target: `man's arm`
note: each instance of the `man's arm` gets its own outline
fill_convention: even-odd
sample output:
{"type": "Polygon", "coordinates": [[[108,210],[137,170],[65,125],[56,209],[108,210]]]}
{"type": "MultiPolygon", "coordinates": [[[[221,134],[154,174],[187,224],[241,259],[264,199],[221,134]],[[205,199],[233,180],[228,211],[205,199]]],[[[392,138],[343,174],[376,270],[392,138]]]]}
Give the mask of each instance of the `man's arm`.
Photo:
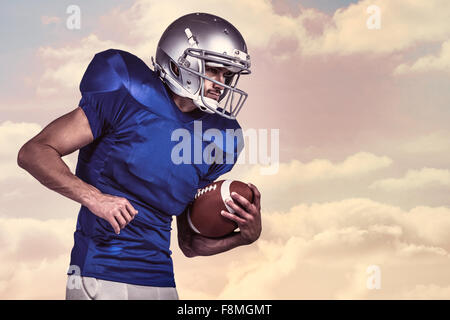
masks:
{"type": "Polygon", "coordinates": [[[19,166],[27,171],[43,185],[89,208],[93,213],[109,222],[117,233],[129,223],[137,212],[126,199],[104,194],[98,189],[75,176],[61,158],[79,149],[93,141],[93,135],[87,118],[82,109],[79,107],[53,121],[38,134],[25,144],[19,151],[17,161],[19,166]]]}
{"type": "Polygon", "coordinates": [[[38,134],[25,144],[19,151],[17,161],[19,166],[27,171],[38,180],[41,184],[63,195],[84,205],[86,205],[91,202],[95,194],[99,192],[96,188],[85,183],[77,177],[71,174],[70,170],[61,158],[92,142],[93,138],[88,121],[80,107],[73,111],[53,121],[38,134]]]}
{"type": "Polygon", "coordinates": [[[260,209],[261,211],[260,201],[261,195],[258,189],[253,184],[248,184],[254,193],[255,198],[253,203],[251,203],[243,197],[237,194],[231,193],[233,200],[241,204],[242,208],[233,202],[226,202],[237,214],[232,214],[226,211],[222,212],[223,216],[237,223],[240,231],[220,238],[210,238],[202,236],[192,231],[187,221],[187,212],[185,211],[177,217],[178,243],[180,248],[185,256],[189,257],[214,255],[220,253],[230,250],[239,246],[251,244],[258,239],[262,230],[260,209]]]}

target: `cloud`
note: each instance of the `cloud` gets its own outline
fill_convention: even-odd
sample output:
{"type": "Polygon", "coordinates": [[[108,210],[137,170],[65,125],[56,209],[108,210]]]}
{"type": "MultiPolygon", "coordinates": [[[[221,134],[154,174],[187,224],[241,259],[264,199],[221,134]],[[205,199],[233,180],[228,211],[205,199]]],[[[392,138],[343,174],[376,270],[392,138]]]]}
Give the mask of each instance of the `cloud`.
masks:
{"type": "Polygon", "coordinates": [[[340,201],[307,205],[298,205],[285,212],[263,212],[263,233],[261,239],[251,246],[226,253],[219,257],[209,257],[199,261],[177,257],[178,269],[189,268],[189,263],[194,263],[197,270],[206,270],[222,263],[220,267],[198,278],[178,277],[179,289],[183,295],[185,288],[190,288],[188,292],[196,297],[205,296],[215,299],[402,299],[411,296],[428,299],[441,298],[445,295],[450,284],[448,278],[450,239],[447,231],[450,226],[450,209],[441,207],[421,207],[406,211],[396,207],[363,198],[354,198],[340,201]],[[369,290],[366,285],[368,277],[367,267],[377,265],[381,271],[381,290],[369,290]],[[219,289],[211,290],[217,283],[221,284],[219,289]]]}
{"type": "Polygon", "coordinates": [[[434,42],[447,40],[450,34],[450,26],[447,22],[450,18],[450,4],[444,0],[438,0],[423,2],[413,2],[406,0],[365,0],[337,10],[333,16],[333,23],[328,25],[320,38],[308,42],[304,49],[304,53],[311,54],[327,54],[336,53],[340,54],[369,53],[386,54],[408,49],[420,42],[434,42]],[[366,24],[372,13],[367,13],[367,9],[371,6],[376,6],[380,9],[381,29],[369,29],[366,24]]]}
{"type": "Polygon", "coordinates": [[[450,152],[450,132],[442,130],[441,131],[437,131],[414,138],[409,141],[403,143],[401,147],[402,151],[411,154],[442,154],[450,152]]]}
{"type": "Polygon", "coordinates": [[[427,285],[418,285],[402,293],[402,299],[431,299],[444,300],[448,300],[450,296],[450,286],[444,286],[444,287],[434,284],[427,285]]]}
{"type": "MultiPolygon", "coordinates": [[[[23,179],[31,181],[31,177],[28,173],[18,166],[17,161],[18,152],[23,145],[29,140],[40,132],[42,128],[39,124],[35,123],[19,122],[5,121],[0,124],[0,144],[2,147],[0,150],[0,170],[2,174],[0,177],[0,183],[10,179],[23,179]]],[[[73,172],[75,169],[74,154],[63,158],[73,172]]]]}
{"type": "MultiPolygon", "coordinates": [[[[276,179],[281,185],[288,185],[292,183],[298,184],[302,184],[310,182],[337,179],[344,179],[364,175],[388,167],[393,163],[391,158],[384,156],[379,156],[366,152],[359,152],[348,157],[343,161],[334,163],[327,159],[315,159],[307,163],[303,163],[295,159],[287,163],[280,163],[279,166],[280,169],[277,174],[273,175],[273,179],[276,179]]],[[[255,165],[247,174],[249,179],[251,177],[256,181],[271,180],[272,176],[263,176],[259,174],[265,166],[259,165],[255,165]]],[[[243,153],[246,152],[244,148],[243,153]]]]}
{"type": "Polygon", "coordinates": [[[129,32],[134,41],[139,38],[147,43],[157,41],[165,27],[176,18],[190,12],[204,12],[217,13],[232,22],[248,40],[249,47],[267,48],[281,39],[288,39],[298,43],[300,51],[294,50],[293,54],[303,53],[308,54],[324,54],[339,53],[343,54],[362,53],[389,53],[409,48],[419,41],[445,41],[450,33],[450,26],[446,23],[450,16],[449,3],[444,0],[427,1],[419,4],[404,0],[365,0],[339,9],[331,16],[317,10],[306,8],[298,4],[260,0],[256,1],[240,1],[238,6],[234,0],[214,0],[207,3],[199,0],[186,3],[178,3],[173,7],[173,1],[137,0],[130,9],[122,11],[115,10],[102,18],[103,24],[108,24],[108,20],[120,21],[129,32]],[[366,25],[370,15],[366,9],[374,5],[381,9],[381,30],[369,30],[366,25]],[[290,6],[288,11],[285,6],[290,6]],[[297,12],[293,16],[292,11],[297,12]]]}
{"type": "Polygon", "coordinates": [[[64,299],[66,277],[65,273],[68,268],[70,252],[73,241],[73,235],[75,223],[75,219],[60,219],[40,220],[32,218],[12,218],[0,217],[0,257],[2,261],[8,261],[0,266],[0,298],[5,299],[64,299]]]}
{"type": "MultiPolygon", "coordinates": [[[[305,145],[317,148],[312,160],[282,162],[277,176],[261,176],[259,165],[244,171],[237,178],[254,182],[263,192],[263,237],[252,246],[239,248],[218,256],[186,259],[174,248],[176,279],[182,299],[253,298],[273,299],[330,298],[359,298],[448,297],[449,212],[447,207],[420,206],[407,210],[384,203],[383,199],[369,200],[379,190],[405,190],[412,185],[425,192],[431,185],[446,186],[448,170],[425,168],[395,179],[380,179],[379,175],[398,164],[397,159],[368,152],[355,153],[352,143],[362,137],[358,133],[371,131],[379,139],[392,139],[392,130],[386,130],[388,121],[409,118],[397,113],[395,84],[384,73],[391,75],[392,59],[372,59],[372,53],[383,55],[414,49],[416,45],[446,41],[449,35],[448,1],[429,1],[418,4],[406,0],[388,1],[362,1],[328,15],[313,9],[300,8],[295,16],[271,6],[269,1],[241,1],[237,7],[235,1],[199,1],[180,3],[153,1],[137,1],[129,10],[115,9],[100,18],[101,24],[94,32],[80,40],[54,47],[44,46],[37,51],[42,70],[36,89],[39,97],[54,97],[76,91],[85,69],[95,53],[110,48],[129,50],[149,63],[161,33],[170,22],[182,14],[198,10],[220,14],[237,26],[246,38],[255,63],[255,94],[248,118],[266,121],[270,127],[279,120],[284,135],[290,137],[289,145],[297,152],[305,145]],[[379,265],[382,272],[382,290],[371,291],[365,287],[368,265],[379,265]],[[367,30],[367,7],[374,4],[382,9],[381,30],[367,30]],[[331,160],[331,147],[348,157],[331,160]],[[374,181],[368,198],[356,198],[374,181]],[[328,141],[326,157],[319,156],[323,141],[328,141]],[[292,106],[282,113],[277,106],[292,106]],[[289,132],[289,120],[296,126],[289,132]],[[308,140],[315,133],[315,141],[308,140]]],[[[0,294],[14,298],[63,298],[65,275],[75,222],[57,221],[43,224],[34,220],[23,220],[26,229],[0,235],[1,259],[9,263],[0,265],[0,294]],[[65,231],[65,235],[52,232],[58,228],[65,231]]],[[[14,123],[0,125],[1,146],[0,165],[4,186],[0,197],[8,216],[56,216],[73,214],[66,199],[57,207],[55,202],[62,197],[42,188],[37,182],[36,192],[11,187],[8,180],[28,175],[15,165],[18,146],[42,128],[14,123]],[[37,209],[29,210],[34,200],[42,203],[37,209]],[[50,196],[42,201],[43,194],[50,196]]],[[[399,149],[408,154],[448,153],[448,134],[443,131],[399,144],[399,149]]],[[[447,59],[443,44],[441,52],[420,64],[416,72],[434,69],[447,59]]],[[[20,220],[1,221],[2,230],[16,230],[20,220]]],[[[408,133],[413,125],[407,123],[408,129],[398,127],[394,121],[394,129],[408,133]]],[[[413,64],[404,64],[408,70],[416,68],[413,64]]]]}
{"type": "MultiPolygon", "coordinates": [[[[155,52],[157,43],[163,31],[172,21],[188,12],[209,12],[219,14],[233,23],[241,32],[247,40],[250,51],[263,50],[271,54],[273,60],[288,60],[302,56],[372,54],[376,53],[387,54],[413,48],[416,43],[446,41],[450,35],[450,28],[447,22],[450,18],[449,2],[444,0],[427,1],[420,4],[413,4],[407,0],[365,0],[338,10],[331,16],[314,9],[304,8],[300,5],[297,15],[283,14],[279,2],[273,3],[264,0],[240,1],[238,6],[235,0],[223,0],[179,2],[174,7],[174,1],[138,0],[128,9],[115,8],[101,17],[99,26],[88,36],[77,42],[57,48],[42,47],[37,51],[44,68],[35,92],[40,97],[49,97],[60,94],[60,90],[76,88],[90,60],[95,53],[111,48],[118,48],[130,51],[143,58],[150,65],[149,59],[155,52]],[[366,9],[373,4],[381,9],[382,28],[378,30],[369,30],[365,24],[369,16],[366,9]]],[[[398,72],[427,68],[440,68],[444,65],[448,66],[448,49],[443,49],[441,57],[434,59],[425,58],[419,61],[410,68],[403,65],[399,66],[398,72]]],[[[53,22],[55,17],[45,17],[44,22],[53,22]]],[[[442,48],[448,48],[447,43],[442,48]]]]}
{"type": "Polygon", "coordinates": [[[446,73],[450,72],[450,40],[442,43],[441,50],[437,55],[427,55],[420,58],[411,64],[402,64],[397,67],[394,71],[394,75],[399,75],[421,73],[433,71],[446,72],[446,73]]]}
{"type": "MultiPolygon", "coordinates": [[[[415,32],[405,33],[402,29],[416,28],[417,21],[409,17],[417,15],[417,6],[403,0],[375,2],[382,8],[382,29],[369,31],[366,26],[368,1],[363,1],[337,11],[331,16],[315,9],[301,8],[298,15],[281,14],[270,2],[261,0],[236,2],[230,0],[220,1],[179,3],[174,7],[172,1],[138,0],[128,9],[117,8],[103,15],[89,36],[63,45],[41,47],[38,51],[39,63],[43,68],[36,86],[36,94],[41,98],[74,97],[58,104],[73,104],[83,73],[95,53],[110,48],[120,48],[134,53],[151,66],[150,57],[154,55],[157,43],[163,31],[172,21],[186,12],[203,11],[219,14],[236,25],[247,40],[254,67],[251,77],[242,77],[241,88],[249,92],[249,99],[239,116],[243,124],[249,123],[253,126],[283,128],[280,134],[283,146],[295,146],[286,159],[297,158],[308,145],[332,150],[339,156],[360,150],[369,139],[391,139],[393,134],[410,130],[414,123],[414,114],[405,117],[398,101],[401,89],[392,77],[392,70],[402,61],[400,55],[390,56],[390,53],[414,48],[415,44],[430,38],[427,32],[435,35],[440,28],[425,27],[415,32]],[[373,57],[380,45],[385,48],[381,51],[384,55],[373,57]],[[402,41],[388,39],[393,36],[397,37],[397,31],[402,41]],[[405,39],[406,43],[397,48],[391,43],[400,44],[405,39]],[[377,39],[381,32],[387,39],[377,39]],[[277,106],[283,106],[282,113],[277,106]]],[[[429,2],[423,5],[424,23],[440,24],[439,19],[429,17],[429,2]]]]}
{"type": "Polygon", "coordinates": [[[368,187],[382,189],[387,191],[404,190],[408,190],[412,189],[428,187],[433,185],[450,186],[450,170],[444,169],[427,168],[423,168],[419,170],[408,170],[403,178],[392,178],[384,179],[376,181],[368,187]]]}
{"type": "Polygon", "coordinates": [[[17,165],[17,156],[21,146],[41,130],[41,126],[35,123],[27,123],[23,122],[19,123],[15,123],[11,121],[5,121],[0,124],[0,144],[2,147],[0,150],[0,173],[1,171],[0,182],[7,179],[16,178],[26,179],[30,176],[17,165]]]}
{"type": "MultiPolygon", "coordinates": [[[[448,277],[450,241],[450,209],[443,207],[418,207],[407,211],[397,207],[362,198],[354,198],[340,201],[297,205],[285,212],[263,212],[263,232],[260,240],[250,246],[237,248],[226,253],[210,257],[184,258],[177,247],[175,223],[171,242],[178,290],[182,299],[363,299],[444,298],[450,284],[448,277]],[[381,271],[382,290],[369,290],[366,286],[368,275],[365,270],[371,265],[378,265],[381,271]]],[[[0,265],[0,297],[11,299],[63,299],[70,250],[73,243],[74,219],[50,219],[44,220],[0,217],[0,259],[9,263],[0,265]]]]}
{"type": "MultiPolygon", "coordinates": [[[[324,242],[329,234],[333,234],[333,237],[344,234],[353,234],[348,230],[368,231],[360,235],[365,237],[376,234],[388,235],[395,238],[399,237],[404,238],[407,243],[418,244],[424,244],[430,246],[441,246],[447,250],[450,250],[450,236],[445,231],[450,225],[450,208],[442,207],[436,207],[418,206],[407,211],[397,207],[364,198],[350,198],[339,201],[307,204],[301,204],[293,207],[287,212],[279,212],[273,211],[268,214],[265,220],[267,237],[271,239],[288,239],[294,235],[309,240],[315,239],[322,243],[333,246],[332,241],[324,242]]],[[[345,251],[350,248],[341,247],[345,251]]]]}
{"type": "Polygon", "coordinates": [[[56,94],[60,94],[61,90],[76,90],[89,63],[92,59],[95,53],[111,48],[124,48],[124,46],[112,41],[106,40],[100,40],[96,35],[92,34],[87,37],[83,38],[80,42],[75,45],[70,44],[59,48],[47,47],[39,47],[38,54],[45,67],[36,87],[36,92],[39,97],[47,97],[56,94]]]}
{"type": "MultiPolygon", "coordinates": [[[[447,232],[450,225],[450,209],[444,208],[422,207],[407,211],[367,199],[348,199],[336,202],[299,205],[286,212],[263,212],[263,236],[252,246],[242,247],[217,256],[188,259],[182,257],[176,245],[176,235],[172,240],[178,290],[182,299],[282,299],[347,298],[351,299],[444,298],[450,285],[446,279],[449,262],[450,237],[447,232]],[[382,290],[368,290],[366,286],[368,265],[380,266],[382,290]]],[[[10,218],[1,217],[0,222],[0,258],[8,263],[0,266],[0,297],[11,299],[63,299],[70,250],[73,243],[74,219],[52,219],[46,220],[10,218]]]]}
{"type": "MultiPolygon", "coordinates": [[[[248,80],[242,77],[242,88],[249,92],[248,102],[239,116],[243,123],[250,122],[255,126],[284,128],[281,134],[282,143],[297,146],[290,156],[295,159],[304,148],[311,145],[342,150],[344,144],[349,148],[340,154],[362,149],[360,144],[351,149],[350,144],[366,143],[360,139],[375,136],[380,139],[410,128],[414,123],[408,122],[398,105],[399,87],[392,77],[392,71],[401,61],[400,55],[390,56],[392,52],[410,49],[428,39],[442,40],[435,36],[439,30],[445,33],[446,28],[430,28],[428,24],[440,24],[440,20],[430,16],[431,1],[424,4],[422,9],[404,0],[375,2],[382,8],[382,29],[369,31],[366,26],[368,1],[362,1],[337,11],[331,16],[315,9],[300,8],[298,15],[281,14],[269,1],[257,0],[238,2],[229,0],[197,1],[173,5],[173,1],[138,0],[128,9],[117,8],[103,15],[89,36],[61,45],[40,47],[38,51],[39,64],[43,66],[34,92],[41,98],[59,98],[76,94],[83,74],[95,53],[110,48],[117,48],[129,51],[138,56],[151,66],[150,57],[154,55],[158,41],[164,29],[176,18],[188,12],[203,11],[219,14],[236,25],[247,40],[254,67],[254,71],[248,80]],[[415,32],[404,31],[417,28],[416,15],[422,16],[427,26],[415,32]],[[375,58],[372,54],[378,52],[384,54],[375,58]],[[284,111],[280,113],[278,106],[283,106],[284,111]],[[386,39],[378,39],[382,33],[386,39]]],[[[74,97],[63,102],[73,104],[74,97]]]]}
{"type": "Polygon", "coordinates": [[[296,24],[295,20],[274,14],[269,1],[243,1],[237,6],[235,1],[230,0],[205,2],[197,0],[192,3],[183,3],[177,2],[174,7],[174,1],[137,0],[129,9],[121,11],[115,9],[100,18],[101,24],[95,32],[75,43],[59,47],[41,47],[37,52],[45,67],[36,91],[39,96],[46,97],[59,93],[59,89],[73,89],[77,87],[86,68],[95,53],[111,48],[116,48],[129,51],[144,59],[149,64],[149,58],[155,54],[157,44],[164,30],[172,21],[188,12],[220,12],[224,18],[228,18],[238,27],[248,40],[250,46],[261,46],[265,47],[272,44],[277,39],[291,38],[293,29],[296,24]],[[111,27],[117,29],[117,36],[111,33],[111,27]],[[98,34],[104,34],[105,38],[114,40],[103,40],[98,34]],[[120,21],[120,28],[116,27],[120,21]]]}
{"type": "Polygon", "coordinates": [[[297,203],[299,199],[306,201],[320,201],[338,193],[340,198],[345,197],[342,193],[350,190],[353,195],[361,190],[368,189],[364,183],[379,171],[390,167],[393,160],[386,156],[380,156],[365,152],[359,152],[346,157],[344,160],[335,162],[322,158],[314,159],[308,162],[304,162],[294,159],[288,162],[279,162],[277,174],[269,175],[264,175],[262,169],[268,167],[261,165],[246,165],[236,164],[233,170],[219,179],[233,179],[253,183],[261,192],[264,206],[270,210],[278,208],[285,210],[297,203]]]}
{"type": "MultiPolygon", "coordinates": [[[[18,166],[17,161],[18,153],[20,149],[27,141],[40,132],[42,128],[39,124],[33,123],[5,121],[0,124],[0,144],[2,147],[0,150],[0,201],[2,205],[4,216],[11,217],[38,217],[43,218],[69,216],[73,215],[79,207],[77,203],[47,189],[25,170],[18,166]],[[38,207],[31,204],[33,204],[39,203],[38,207]]],[[[62,158],[72,172],[75,172],[78,151],[62,158]]]]}

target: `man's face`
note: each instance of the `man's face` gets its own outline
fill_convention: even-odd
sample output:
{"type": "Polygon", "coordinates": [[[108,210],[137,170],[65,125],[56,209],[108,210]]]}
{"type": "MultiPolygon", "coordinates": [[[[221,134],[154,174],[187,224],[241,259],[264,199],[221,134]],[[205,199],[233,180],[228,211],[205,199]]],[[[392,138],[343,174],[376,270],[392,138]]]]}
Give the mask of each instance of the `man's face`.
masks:
{"type": "MultiPolygon", "coordinates": [[[[206,97],[213,99],[217,101],[222,93],[224,88],[224,87],[218,84],[211,81],[205,79],[204,84],[204,93],[206,97]]],[[[225,76],[230,75],[230,71],[228,69],[221,67],[216,67],[206,66],[205,73],[208,77],[221,83],[225,83],[225,76]]]]}
{"type": "MultiPolygon", "coordinates": [[[[221,67],[216,67],[206,66],[205,74],[212,79],[217,81],[221,83],[225,83],[225,76],[231,75],[229,70],[225,68],[221,67]]],[[[217,101],[222,93],[224,87],[211,81],[205,79],[204,84],[204,93],[206,97],[213,99],[217,101]]],[[[175,98],[173,99],[182,112],[189,112],[195,110],[197,107],[190,98],[182,97],[172,93],[175,98]]]]}

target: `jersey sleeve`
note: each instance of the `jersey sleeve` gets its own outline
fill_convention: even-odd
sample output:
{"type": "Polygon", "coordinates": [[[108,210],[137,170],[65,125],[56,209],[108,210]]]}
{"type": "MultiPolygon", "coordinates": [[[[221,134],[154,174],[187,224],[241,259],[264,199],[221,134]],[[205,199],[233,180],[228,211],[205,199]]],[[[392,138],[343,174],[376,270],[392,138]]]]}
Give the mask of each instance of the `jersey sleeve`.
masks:
{"type": "Polygon", "coordinates": [[[124,87],[124,79],[127,78],[125,73],[127,72],[119,53],[115,50],[111,49],[96,54],[88,66],[82,79],[80,85],[80,89],[82,97],[79,104],[88,119],[94,139],[99,137],[111,130],[116,126],[121,112],[124,106],[124,90],[120,90],[124,87]]]}

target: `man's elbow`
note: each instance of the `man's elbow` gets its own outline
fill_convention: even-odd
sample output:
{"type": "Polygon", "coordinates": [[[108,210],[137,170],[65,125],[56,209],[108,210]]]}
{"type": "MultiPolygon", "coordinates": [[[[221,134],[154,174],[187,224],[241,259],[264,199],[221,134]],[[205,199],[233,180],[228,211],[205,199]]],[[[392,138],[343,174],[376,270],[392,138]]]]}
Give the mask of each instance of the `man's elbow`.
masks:
{"type": "Polygon", "coordinates": [[[183,243],[179,243],[179,247],[182,252],[183,253],[185,257],[192,258],[198,256],[198,254],[189,246],[183,243]]]}
{"type": "Polygon", "coordinates": [[[189,251],[185,251],[187,250],[183,251],[184,256],[188,258],[192,258],[198,256],[198,255],[194,253],[195,252],[188,250],[189,251]]]}
{"type": "Polygon", "coordinates": [[[28,143],[25,143],[20,149],[17,156],[17,162],[18,166],[24,169],[26,168],[28,161],[29,163],[30,151],[30,147],[28,143]]]}

